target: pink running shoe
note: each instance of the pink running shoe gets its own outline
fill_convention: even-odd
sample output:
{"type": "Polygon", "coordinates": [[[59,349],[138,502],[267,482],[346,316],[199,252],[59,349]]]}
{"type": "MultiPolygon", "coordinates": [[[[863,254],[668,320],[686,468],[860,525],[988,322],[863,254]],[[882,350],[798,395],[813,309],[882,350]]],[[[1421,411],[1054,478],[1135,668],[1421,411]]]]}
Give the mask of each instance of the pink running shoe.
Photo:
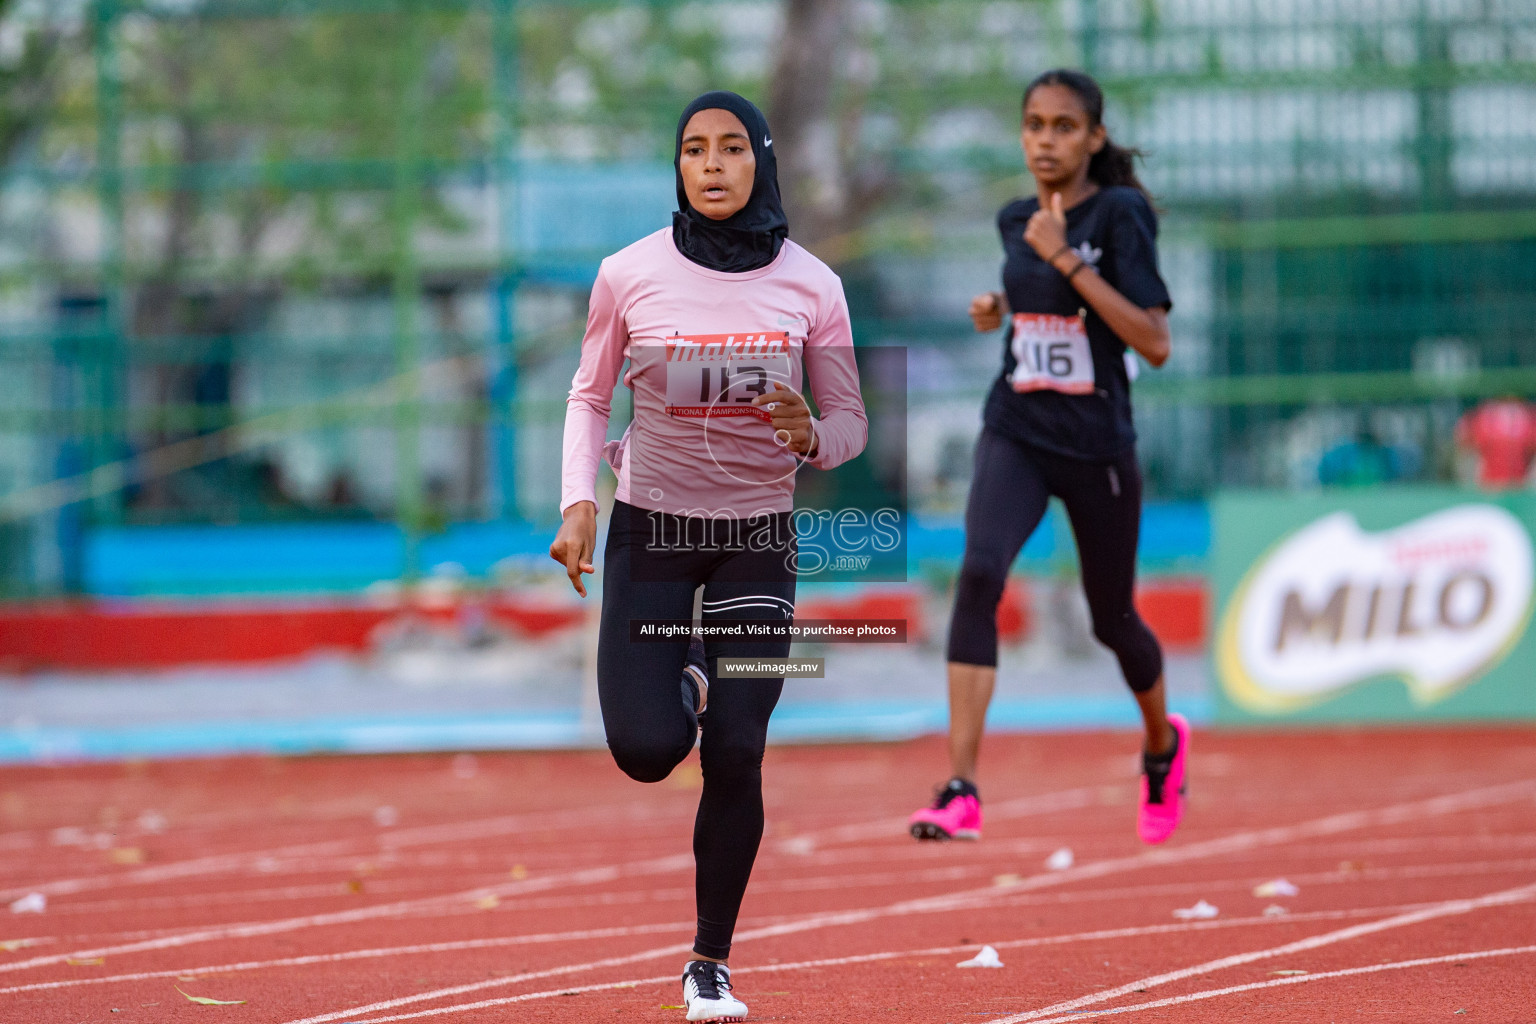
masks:
{"type": "Polygon", "coordinates": [[[1162,843],[1171,836],[1182,818],[1187,756],[1190,739],[1190,727],[1182,715],[1169,714],[1168,719],[1175,732],[1175,747],[1172,753],[1156,756],[1143,754],[1143,774],[1141,780],[1137,829],[1140,839],[1149,844],[1162,843]]]}
{"type": "Polygon", "coordinates": [[[909,820],[909,831],[916,840],[979,840],[982,823],[982,814],[978,791],[972,783],[959,778],[952,778],[938,792],[933,804],[914,813],[909,820]]]}

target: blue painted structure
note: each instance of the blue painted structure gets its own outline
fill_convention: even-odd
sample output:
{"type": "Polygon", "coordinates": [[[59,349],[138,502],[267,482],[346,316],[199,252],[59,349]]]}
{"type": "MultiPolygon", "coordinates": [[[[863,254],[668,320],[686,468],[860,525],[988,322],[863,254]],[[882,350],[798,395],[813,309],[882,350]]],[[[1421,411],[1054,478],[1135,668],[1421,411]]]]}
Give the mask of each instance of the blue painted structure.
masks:
{"type": "MultiPolygon", "coordinates": [[[[128,597],[345,593],[402,576],[404,547],[397,527],[383,521],[278,525],[98,528],[88,535],[85,546],[85,592],[99,597],[128,597]]],[[[420,558],[424,572],[452,563],[473,578],[485,575],[504,559],[543,564],[554,527],[515,522],[459,523],[421,541],[420,558]]],[[[1141,569],[1147,572],[1203,572],[1210,548],[1210,520],[1204,502],[1149,502],[1145,507],[1141,539],[1141,569]]],[[[964,542],[961,522],[913,517],[907,535],[909,567],[957,564],[964,542]]],[[[1019,569],[1052,573],[1076,563],[1071,533],[1060,510],[1054,508],[1022,552],[1019,569]]]]}
{"type": "MultiPolygon", "coordinates": [[[[604,741],[575,711],[563,712],[510,712],[498,715],[329,718],[285,721],[223,721],[131,726],[121,728],[15,727],[0,731],[0,764],[65,762],[201,756],[400,753],[463,750],[600,748],[604,741]]],[[[789,704],[779,707],[769,727],[770,742],[894,741],[945,730],[948,711],[941,697],[926,700],[789,704]]],[[[988,726],[995,731],[1059,731],[1089,729],[1134,729],[1141,723],[1133,702],[1120,696],[1112,698],[1067,698],[995,701],[989,712],[988,726]]],[[[1195,725],[1211,721],[1210,698],[1181,700],[1180,708],[1195,725]]]]}

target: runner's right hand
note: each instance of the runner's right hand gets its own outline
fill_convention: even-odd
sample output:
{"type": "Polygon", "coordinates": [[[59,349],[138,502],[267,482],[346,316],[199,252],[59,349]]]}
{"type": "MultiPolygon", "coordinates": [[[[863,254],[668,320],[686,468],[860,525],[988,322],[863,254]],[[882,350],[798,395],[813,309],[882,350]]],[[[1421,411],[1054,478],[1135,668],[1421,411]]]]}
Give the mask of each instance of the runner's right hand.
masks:
{"type": "Polygon", "coordinates": [[[563,522],[549,550],[550,557],[565,566],[569,578],[574,588],[580,596],[587,597],[587,592],[580,576],[584,573],[590,574],[596,572],[592,560],[595,549],[596,531],[595,519],[596,509],[591,501],[578,501],[565,510],[563,522]]]}
{"type": "Polygon", "coordinates": [[[1002,295],[996,291],[974,296],[970,304],[969,313],[977,332],[993,332],[1001,326],[1004,312],[1004,300],[1002,295]]]}

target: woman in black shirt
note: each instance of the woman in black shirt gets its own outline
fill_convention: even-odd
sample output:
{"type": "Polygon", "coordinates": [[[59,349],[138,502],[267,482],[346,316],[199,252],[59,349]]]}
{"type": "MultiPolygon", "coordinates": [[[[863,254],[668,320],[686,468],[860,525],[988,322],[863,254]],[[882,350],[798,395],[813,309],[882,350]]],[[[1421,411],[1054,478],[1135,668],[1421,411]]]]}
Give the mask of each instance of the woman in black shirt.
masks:
{"type": "Polygon", "coordinates": [[[1050,495],[1061,497],[1072,525],[1096,637],[1115,652],[1147,728],[1137,833],[1150,844],[1165,841],[1179,821],[1189,730],[1184,718],[1166,712],[1161,648],[1134,608],[1133,590],[1142,494],[1129,392],[1134,370],[1130,349],[1158,367],[1169,357],[1169,295],[1156,267],[1156,216],[1134,169],[1135,152],[1111,143],[1102,121],[1103,95],[1091,76],[1055,69],[1036,78],[1025,91],[1021,143],[1038,197],[1010,202],[997,218],[1006,255],[1002,292],[976,296],[969,310],[977,331],[996,330],[1007,319],[1003,368],[986,401],[966,516],[966,542],[949,637],[950,753],[953,775],[932,804],[911,816],[910,831],[918,839],[979,838],[982,816],[974,777],[985,715],[995,684],[997,653],[995,614],[1011,564],[1044,515],[1050,495]]]}

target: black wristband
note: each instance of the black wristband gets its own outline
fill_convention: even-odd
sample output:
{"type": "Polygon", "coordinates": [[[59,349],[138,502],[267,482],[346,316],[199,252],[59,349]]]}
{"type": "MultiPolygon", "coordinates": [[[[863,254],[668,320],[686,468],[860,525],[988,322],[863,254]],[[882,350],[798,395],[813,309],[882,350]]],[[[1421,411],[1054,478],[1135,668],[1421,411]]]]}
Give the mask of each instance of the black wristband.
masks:
{"type": "Polygon", "coordinates": [[[1080,259],[1077,265],[1069,272],[1065,276],[1065,281],[1070,282],[1074,276],[1088,265],[1086,261],[1080,259]]]}
{"type": "Polygon", "coordinates": [[[1046,262],[1054,266],[1054,260],[1064,253],[1071,251],[1072,247],[1070,243],[1064,243],[1063,246],[1049,257],[1046,262]]]}

